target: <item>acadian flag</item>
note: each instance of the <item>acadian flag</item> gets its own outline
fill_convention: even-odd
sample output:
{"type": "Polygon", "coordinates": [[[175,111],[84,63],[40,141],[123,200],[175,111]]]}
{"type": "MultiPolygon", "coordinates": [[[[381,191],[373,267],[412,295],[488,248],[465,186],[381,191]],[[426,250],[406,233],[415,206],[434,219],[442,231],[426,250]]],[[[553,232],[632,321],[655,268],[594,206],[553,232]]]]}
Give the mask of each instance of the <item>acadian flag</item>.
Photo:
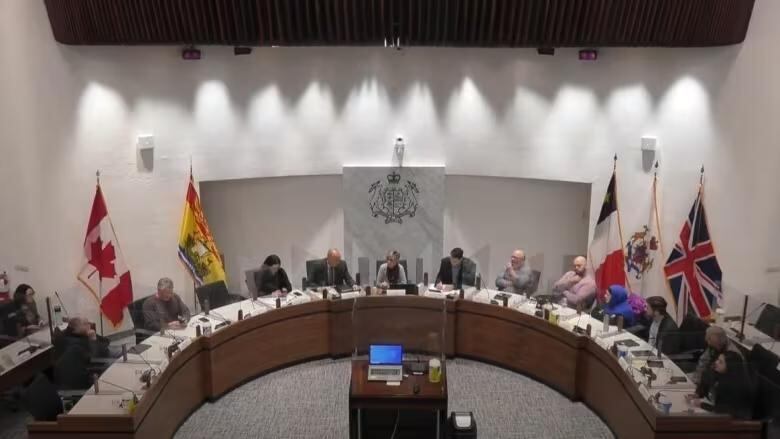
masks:
{"type": "Polygon", "coordinates": [[[675,317],[674,299],[667,284],[666,277],[663,271],[664,255],[663,243],[660,231],[658,192],[659,181],[657,175],[658,163],[655,164],[656,172],[647,192],[631,199],[637,204],[629,210],[628,229],[629,234],[625,242],[625,268],[631,292],[640,293],[643,297],[658,296],[664,297],[669,305],[669,314],[675,317]]]}
{"type": "MultiPolygon", "coordinates": [[[[111,333],[132,328],[132,321],[129,317],[127,307],[133,300],[133,295],[131,277],[120,248],[118,240],[111,222],[101,188],[98,183],[96,190],[83,246],[85,263],[77,276],[78,280],[88,289],[99,305],[102,316],[108,319],[113,326],[111,333]],[[124,318],[127,313],[129,318],[124,318]]],[[[104,331],[102,335],[107,335],[104,331]]]]}
{"type": "Polygon", "coordinates": [[[620,217],[618,212],[616,176],[614,169],[613,171],[594,232],[593,240],[589,248],[589,259],[591,267],[594,273],[597,287],[597,296],[602,298],[609,286],[616,284],[625,286],[624,258],[622,240],[620,230],[620,217]]]}
{"type": "Polygon", "coordinates": [[[224,281],[226,277],[221,257],[209,228],[197,193],[194,186],[193,177],[191,173],[187,192],[178,245],[178,254],[197,286],[212,283],[220,280],[224,281]]]}

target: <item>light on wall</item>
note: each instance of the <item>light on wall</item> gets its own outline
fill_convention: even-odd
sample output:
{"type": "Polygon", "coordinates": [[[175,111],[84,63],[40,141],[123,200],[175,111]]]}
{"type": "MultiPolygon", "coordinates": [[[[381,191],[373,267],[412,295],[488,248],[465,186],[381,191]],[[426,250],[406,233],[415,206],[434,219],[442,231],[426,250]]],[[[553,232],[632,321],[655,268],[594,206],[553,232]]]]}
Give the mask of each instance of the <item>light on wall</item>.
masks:
{"type": "Polygon", "coordinates": [[[394,147],[394,155],[399,167],[401,167],[403,163],[403,159],[405,151],[405,144],[403,138],[399,136],[396,139],[394,147]]]}

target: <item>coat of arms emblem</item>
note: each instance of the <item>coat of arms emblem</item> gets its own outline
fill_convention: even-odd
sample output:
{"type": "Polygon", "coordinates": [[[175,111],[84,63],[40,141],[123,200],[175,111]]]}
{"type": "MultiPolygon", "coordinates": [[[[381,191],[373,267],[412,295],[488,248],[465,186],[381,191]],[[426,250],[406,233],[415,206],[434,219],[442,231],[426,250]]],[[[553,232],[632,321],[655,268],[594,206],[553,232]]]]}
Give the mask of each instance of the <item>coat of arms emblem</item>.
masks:
{"type": "Polygon", "coordinates": [[[629,276],[634,276],[637,280],[641,280],[645,273],[653,267],[655,252],[659,247],[658,239],[650,234],[649,228],[646,224],[642,230],[633,234],[626,246],[626,256],[625,254],[626,269],[629,276]]]}
{"type": "Polygon", "coordinates": [[[393,170],[387,177],[387,185],[378,180],[372,184],[369,189],[369,206],[373,217],[383,216],[385,224],[394,223],[402,224],[404,216],[414,217],[418,206],[417,194],[420,192],[415,182],[407,180],[402,185],[401,180],[401,175],[393,170]]]}

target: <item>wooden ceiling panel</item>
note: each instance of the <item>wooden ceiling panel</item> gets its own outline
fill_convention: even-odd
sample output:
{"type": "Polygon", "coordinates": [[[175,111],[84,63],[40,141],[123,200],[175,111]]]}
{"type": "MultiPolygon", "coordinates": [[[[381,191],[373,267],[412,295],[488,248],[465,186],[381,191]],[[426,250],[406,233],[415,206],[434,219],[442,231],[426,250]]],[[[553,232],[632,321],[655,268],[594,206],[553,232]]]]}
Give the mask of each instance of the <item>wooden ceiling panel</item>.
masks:
{"type": "Polygon", "coordinates": [[[738,44],[744,40],[755,0],[44,0],[55,38],[59,43],[75,45],[117,45],[186,44],[277,46],[378,46],[399,40],[403,46],[505,47],[661,46],[689,47],[738,44]]]}

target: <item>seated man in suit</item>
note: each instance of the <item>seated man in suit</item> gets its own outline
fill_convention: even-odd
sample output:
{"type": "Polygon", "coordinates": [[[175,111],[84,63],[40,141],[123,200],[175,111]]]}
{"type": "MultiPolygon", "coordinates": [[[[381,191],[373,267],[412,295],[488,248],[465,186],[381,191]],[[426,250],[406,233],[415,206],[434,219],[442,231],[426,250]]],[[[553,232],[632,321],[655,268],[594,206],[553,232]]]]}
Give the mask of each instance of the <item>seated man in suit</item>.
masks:
{"type": "Polygon", "coordinates": [[[530,292],[532,285],[532,274],[531,269],[525,261],[525,255],[523,250],[517,249],[512,254],[504,269],[496,278],[496,287],[501,291],[505,291],[520,294],[526,294],[530,292]]]}
{"type": "Polygon", "coordinates": [[[190,318],[190,311],[179,295],[173,292],[173,281],[168,278],[161,278],[158,282],[157,289],[157,293],[147,298],[143,304],[143,310],[146,329],[153,331],[159,331],[164,323],[170,329],[180,329],[185,327],[190,318]]]}
{"type": "Polygon", "coordinates": [[[350,274],[346,262],[342,258],[340,250],[333,248],[328,250],[326,258],[316,265],[313,271],[312,276],[311,283],[320,286],[351,287],[355,287],[355,283],[350,274]]]}
{"type": "Polygon", "coordinates": [[[679,346],[678,327],[673,318],[667,312],[667,302],[663,297],[657,296],[653,296],[646,299],[647,307],[645,311],[645,316],[648,322],[650,322],[649,331],[648,342],[653,348],[660,349],[664,354],[671,355],[679,353],[679,346]]]}
{"type": "Polygon", "coordinates": [[[476,268],[476,264],[469,259],[463,256],[463,250],[460,248],[455,248],[450,252],[450,256],[442,259],[440,264],[440,268],[436,277],[435,284],[437,289],[441,289],[443,285],[453,285],[454,289],[459,289],[466,285],[471,286],[475,286],[476,268]]]}
{"type": "Polygon", "coordinates": [[[573,261],[573,269],[562,276],[553,286],[553,294],[558,294],[563,296],[566,300],[567,305],[571,307],[577,307],[580,303],[583,309],[589,309],[593,304],[596,294],[596,285],[595,280],[587,271],[587,259],[583,256],[577,256],[573,261]]]}

